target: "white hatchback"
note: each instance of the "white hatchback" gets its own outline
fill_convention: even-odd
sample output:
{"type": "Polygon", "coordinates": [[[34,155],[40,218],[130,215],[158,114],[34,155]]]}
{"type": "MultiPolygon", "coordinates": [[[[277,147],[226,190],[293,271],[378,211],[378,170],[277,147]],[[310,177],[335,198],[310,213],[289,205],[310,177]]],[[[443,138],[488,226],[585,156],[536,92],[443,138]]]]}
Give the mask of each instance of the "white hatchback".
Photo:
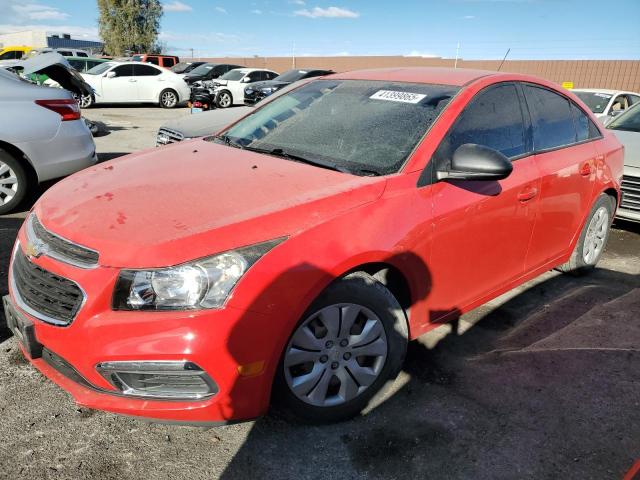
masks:
{"type": "Polygon", "coordinates": [[[244,91],[247,85],[251,83],[275,79],[279,74],[273,71],[264,69],[238,68],[226,73],[217,79],[213,81],[215,88],[215,99],[216,105],[220,108],[226,108],[235,105],[244,105],[244,91]]]}
{"type": "Polygon", "coordinates": [[[174,108],[180,103],[188,100],[190,95],[190,88],[180,76],[170,71],[151,64],[139,62],[105,62],[91,69],[82,75],[85,80],[94,90],[94,95],[82,97],[79,105],[84,109],[95,103],[155,103],[164,108],[174,108]]]}

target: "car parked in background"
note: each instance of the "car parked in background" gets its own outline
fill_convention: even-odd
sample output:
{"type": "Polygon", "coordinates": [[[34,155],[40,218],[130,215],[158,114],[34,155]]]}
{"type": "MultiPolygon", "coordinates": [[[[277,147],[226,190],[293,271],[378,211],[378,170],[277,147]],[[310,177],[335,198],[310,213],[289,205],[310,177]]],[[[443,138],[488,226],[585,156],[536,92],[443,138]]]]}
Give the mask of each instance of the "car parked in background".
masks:
{"type": "Polygon", "coordinates": [[[555,267],[567,272],[586,273],[594,269],[605,247],[620,194],[624,150],[612,131],[604,129],[576,96],[553,83],[528,75],[457,69],[397,68],[349,72],[311,81],[271,101],[217,135],[127,156],[86,170],[54,185],[38,200],[18,234],[9,269],[9,295],[4,299],[6,318],[29,362],[71,394],[81,406],[141,417],[206,425],[251,419],[266,412],[271,401],[306,422],[334,422],[353,417],[366,408],[401,369],[409,341],[555,267]]]}
{"type": "Polygon", "coordinates": [[[0,61],[15,60],[21,59],[27,55],[32,51],[32,47],[26,46],[7,46],[0,49],[0,61]]]}
{"type": "Polygon", "coordinates": [[[572,92],[576,95],[587,105],[597,118],[604,119],[609,116],[614,117],[624,112],[627,108],[640,102],[640,94],[632,92],[604,89],[573,89],[572,92]]]}
{"type": "Polygon", "coordinates": [[[293,69],[287,71],[271,80],[261,81],[252,84],[246,87],[244,93],[244,100],[246,105],[252,105],[256,103],[284,87],[294,82],[304,79],[328,75],[334,73],[332,70],[312,69],[293,69]]]}
{"type": "Polygon", "coordinates": [[[181,77],[171,71],[148,63],[136,62],[116,62],[110,61],[101,64],[83,74],[83,78],[91,85],[94,91],[92,95],[81,97],[80,104],[82,108],[87,108],[96,103],[155,103],[164,108],[173,108],[189,99],[190,89],[181,77]]]}
{"type": "Polygon", "coordinates": [[[168,69],[170,69],[179,63],[179,57],[170,55],[152,54],[134,54],[131,58],[132,61],[139,62],[148,63],[162,67],[168,69]]]}
{"type": "Polygon", "coordinates": [[[85,51],[80,49],[66,48],[43,48],[32,51],[30,55],[35,55],[47,53],[57,53],[65,57],[82,57],[89,58],[89,53],[85,51]]]}
{"type": "Polygon", "coordinates": [[[92,135],[82,119],[78,105],[70,92],[77,94],[89,93],[90,88],[59,54],[51,53],[21,62],[21,74],[27,76],[40,73],[60,83],[66,90],[40,86],[27,81],[8,69],[0,69],[0,214],[5,214],[17,207],[28,192],[41,182],[68,175],[96,163],[97,159],[92,135]]]}
{"type": "Polygon", "coordinates": [[[244,105],[244,92],[246,85],[267,80],[271,80],[277,77],[278,73],[265,69],[239,68],[230,71],[214,81],[215,90],[215,101],[218,108],[227,108],[236,105],[244,105]]]}
{"type": "Polygon", "coordinates": [[[184,75],[184,79],[189,85],[197,81],[207,81],[216,79],[225,74],[229,71],[238,68],[242,68],[241,66],[233,64],[224,64],[206,63],[197,67],[184,75]]]}
{"type": "Polygon", "coordinates": [[[171,66],[171,71],[177,74],[186,74],[201,65],[205,64],[207,62],[196,61],[190,62],[192,61],[184,61],[178,63],[172,67],[171,66]]]}
{"type": "Polygon", "coordinates": [[[624,219],[636,221],[640,221],[640,104],[635,104],[624,113],[611,120],[607,125],[607,129],[611,130],[625,147],[624,175],[622,182],[622,190],[623,194],[622,201],[618,210],[617,216],[624,219]]]}

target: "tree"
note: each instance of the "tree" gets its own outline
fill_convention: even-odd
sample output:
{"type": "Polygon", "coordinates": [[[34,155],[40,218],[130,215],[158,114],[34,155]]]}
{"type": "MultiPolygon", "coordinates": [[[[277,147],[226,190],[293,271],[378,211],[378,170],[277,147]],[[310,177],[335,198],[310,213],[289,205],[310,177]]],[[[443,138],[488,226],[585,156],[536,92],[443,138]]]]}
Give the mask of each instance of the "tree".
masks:
{"type": "Polygon", "coordinates": [[[104,50],[106,54],[117,56],[125,55],[129,52],[146,53],[155,53],[159,52],[158,36],[163,9],[159,0],[97,0],[100,15],[99,22],[99,32],[104,44],[104,50]]]}

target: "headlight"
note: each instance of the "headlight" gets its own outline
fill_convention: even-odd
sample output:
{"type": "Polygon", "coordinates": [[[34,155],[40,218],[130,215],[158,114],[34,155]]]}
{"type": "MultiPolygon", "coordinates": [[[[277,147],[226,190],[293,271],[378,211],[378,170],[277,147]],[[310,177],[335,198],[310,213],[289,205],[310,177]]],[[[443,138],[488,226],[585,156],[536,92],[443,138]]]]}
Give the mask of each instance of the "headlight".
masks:
{"type": "Polygon", "coordinates": [[[276,87],[264,87],[266,88],[262,88],[261,91],[264,94],[269,95],[273,93],[279,89],[276,87]]]}
{"type": "Polygon", "coordinates": [[[174,310],[218,308],[222,306],[238,281],[251,266],[267,252],[285,239],[281,238],[252,246],[230,251],[177,266],[160,269],[138,270],[122,270],[116,283],[112,304],[113,310],[174,310]]]}

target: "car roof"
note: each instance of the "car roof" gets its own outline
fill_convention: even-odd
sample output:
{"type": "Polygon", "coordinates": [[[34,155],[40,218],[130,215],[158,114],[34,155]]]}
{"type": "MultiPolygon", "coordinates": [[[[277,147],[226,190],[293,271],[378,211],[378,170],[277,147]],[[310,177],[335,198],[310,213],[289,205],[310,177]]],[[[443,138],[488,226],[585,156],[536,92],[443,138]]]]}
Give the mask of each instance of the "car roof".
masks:
{"type": "Polygon", "coordinates": [[[111,60],[103,58],[91,57],[84,57],[70,56],[66,56],[67,60],[86,60],[104,62],[114,62],[111,60]]]}
{"type": "Polygon", "coordinates": [[[335,74],[329,77],[335,79],[370,80],[418,83],[462,86],[484,77],[491,76],[504,76],[505,74],[499,72],[480,70],[460,68],[426,67],[399,67],[397,68],[389,68],[358,70],[335,74]]]}

